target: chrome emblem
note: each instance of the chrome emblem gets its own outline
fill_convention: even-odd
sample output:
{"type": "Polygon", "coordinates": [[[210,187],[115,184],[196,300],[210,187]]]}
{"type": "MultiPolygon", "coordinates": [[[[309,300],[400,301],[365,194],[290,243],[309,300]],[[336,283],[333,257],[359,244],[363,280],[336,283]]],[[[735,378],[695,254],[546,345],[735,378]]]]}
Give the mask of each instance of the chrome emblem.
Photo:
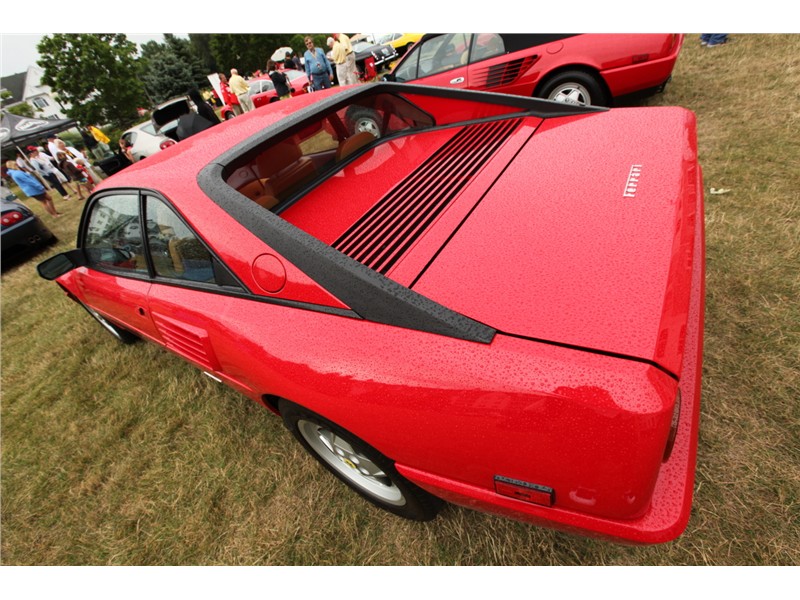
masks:
{"type": "Polygon", "coordinates": [[[634,198],[639,184],[643,166],[638,164],[636,164],[631,166],[625,186],[623,197],[634,198]]]}

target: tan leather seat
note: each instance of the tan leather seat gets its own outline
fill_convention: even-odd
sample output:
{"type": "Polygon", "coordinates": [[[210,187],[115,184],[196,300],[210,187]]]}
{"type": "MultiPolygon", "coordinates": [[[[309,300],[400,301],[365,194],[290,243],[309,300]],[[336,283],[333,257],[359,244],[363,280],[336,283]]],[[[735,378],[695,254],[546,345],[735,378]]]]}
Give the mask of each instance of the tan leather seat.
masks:
{"type": "Polygon", "coordinates": [[[340,161],[346,158],[353,153],[364,146],[375,140],[375,136],[368,132],[360,132],[349,137],[341,142],[340,143],[336,151],[336,162],[340,161]]]}

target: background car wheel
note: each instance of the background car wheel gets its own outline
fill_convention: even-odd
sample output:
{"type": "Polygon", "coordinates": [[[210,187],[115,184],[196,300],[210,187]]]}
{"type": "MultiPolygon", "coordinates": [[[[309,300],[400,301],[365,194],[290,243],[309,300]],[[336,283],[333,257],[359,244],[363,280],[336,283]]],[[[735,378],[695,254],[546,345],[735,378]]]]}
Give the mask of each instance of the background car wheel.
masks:
{"type": "Polygon", "coordinates": [[[84,309],[105,329],[120,342],[124,344],[131,344],[139,340],[140,338],[131,332],[116,325],[107,320],[103,316],[93,309],[81,303],[84,309]]]}
{"type": "Polygon", "coordinates": [[[579,71],[569,71],[557,75],[547,80],[535,95],[539,97],[558,102],[562,102],[580,105],[608,106],[608,100],[602,86],[595,77],[587,73],[579,71]]]}
{"type": "Polygon", "coordinates": [[[397,472],[392,461],[358,438],[325,418],[286,400],[280,400],[279,409],[286,426],[308,452],[327,469],[347,485],[369,501],[379,507],[407,519],[425,521],[433,519],[443,505],[443,501],[429,494],[406,479],[397,472]]]}
{"type": "Polygon", "coordinates": [[[235,117],[234,113],[232,111],[228,111],[224,113],[224,120],[229,120],[235,117]]]}
{"type": "Polygon", "coordinates": [[[380,115],[375,111],[368,108],[355,106],[347,109],[346,117],[348,128],[351,133],[369,132],[377,138],[381,137],[383,121],[380,115]]]}

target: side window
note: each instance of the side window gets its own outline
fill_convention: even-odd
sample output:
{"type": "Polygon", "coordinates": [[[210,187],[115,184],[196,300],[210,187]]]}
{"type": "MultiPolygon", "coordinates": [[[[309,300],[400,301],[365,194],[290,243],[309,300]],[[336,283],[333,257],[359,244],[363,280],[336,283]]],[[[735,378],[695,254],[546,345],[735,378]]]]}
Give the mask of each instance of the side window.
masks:
{"type": "Polygon", "coordinates": [[[419,61],[421,47],[418,47],[408,54],[406,58],[395,72],[395,80],[399,82],[411,81],[417,78],[417,69],[419,61]]]}
{"type": "Polygon", "coordinates": [[[149,249],[157,276],[169,278],[212,283],[216,282],[212,256],[202,243],[169,206],[157,198],[146,197],[146,225],[149,249]]]}
{"type": "Polygon", "coordinates": [[[137,136],[136,132],[129,132],[125,134],[124,133],[123,138],[132,145],[134,144],[137,136]]]}
{"type": "Polygon", "coordinates": [[[94,204],[89,215],[84,246],[90,265],[143,274],[148,274],[139,219],[138,195],[113,195],[100,198],[94,204]]]}
{"type": "Polygon", "coordinates": [[[502,37],[498,34],[494,33],[487,33],[485,34],[477,34],[475,37],[474,46],[470,62],[472,63],[501,55],[506,52],[502,37]]]}
{"type": "Polygon", "coordinates": [[[418,71],[419,77],[429,76],[458,67],[466,65],[469,53],[469,45],[471,34],[457,33],[442,35],[427,41],[420,50],[419,67],[418,71]]]}

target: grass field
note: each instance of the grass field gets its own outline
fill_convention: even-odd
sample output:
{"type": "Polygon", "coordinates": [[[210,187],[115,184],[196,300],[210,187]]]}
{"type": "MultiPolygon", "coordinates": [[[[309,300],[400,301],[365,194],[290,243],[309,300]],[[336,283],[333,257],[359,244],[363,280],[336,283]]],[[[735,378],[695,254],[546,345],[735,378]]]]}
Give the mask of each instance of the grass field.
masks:
{"type": "Polygon", "coordinates": [[[73,247],[81,203],[59,202],[65,218],[46,219],[61,240],[57,247],[2,275],[2,563],[6,565],[187,565],[800,565],[800,309],[800,143],[800,35],[735,35],[731,43],[714,49],[700,48],[698,35],[689,35],[667,91],[645,102],[654,105],[680,105],[697,112],[700,156],[706,180],[707,302],[702,416],[693,513],[686,532],[671,544],[634,548],[564,534],[452,506],[431,523],[411,523],[384,513],[356,497],[308,458],[273,415],[241,396],[206,379],[198,370],[153,345],[120,346],[52,284],[36,277],[35,264],[44,257],[73,247]],[[710,195],[710,188],[730,191],[710,195]]]}

